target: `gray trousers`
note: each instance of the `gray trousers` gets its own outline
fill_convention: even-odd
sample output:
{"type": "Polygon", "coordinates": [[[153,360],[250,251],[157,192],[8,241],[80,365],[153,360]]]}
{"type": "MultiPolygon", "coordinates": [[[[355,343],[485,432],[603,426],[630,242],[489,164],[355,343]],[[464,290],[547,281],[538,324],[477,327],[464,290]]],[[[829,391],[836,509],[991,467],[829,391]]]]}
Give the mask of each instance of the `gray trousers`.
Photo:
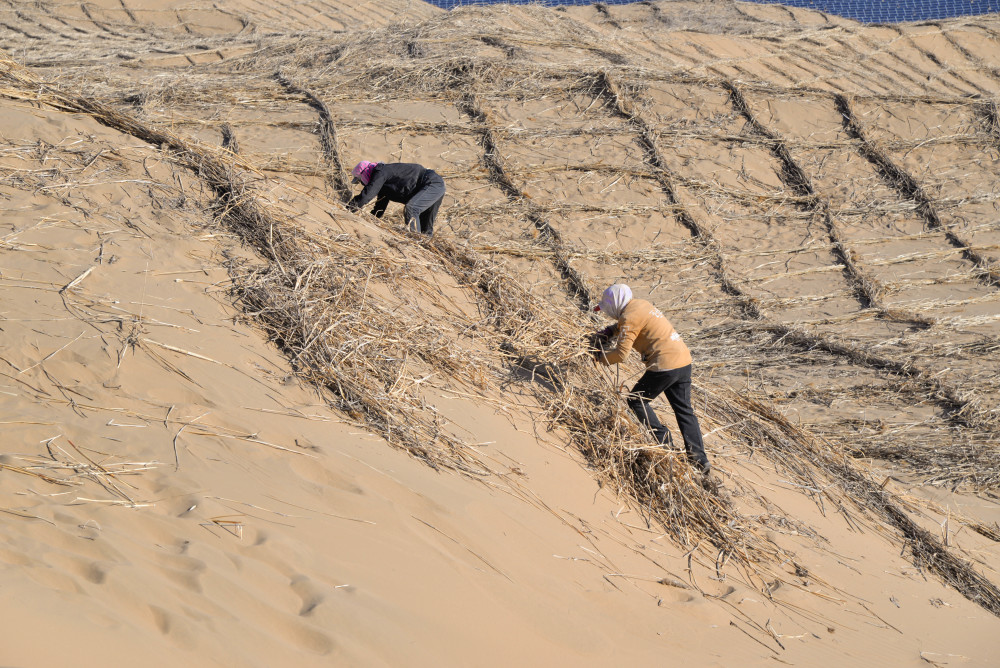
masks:
{"type": "Polygon", "coordinates": [[[428,170],[423,180],[423,186],[405,203],[404,212],[404,217],[409,230],[431,235],[433,231],[433,226],[445,193],[445,185],[442,177],[432,170],[428,170]]]}

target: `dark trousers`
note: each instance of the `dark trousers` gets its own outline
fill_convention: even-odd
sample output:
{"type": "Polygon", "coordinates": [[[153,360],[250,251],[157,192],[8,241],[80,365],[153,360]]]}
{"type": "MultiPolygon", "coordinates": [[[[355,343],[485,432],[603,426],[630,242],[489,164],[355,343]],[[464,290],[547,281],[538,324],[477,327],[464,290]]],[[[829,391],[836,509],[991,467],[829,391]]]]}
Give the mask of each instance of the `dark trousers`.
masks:
{"type": "Polygon", "coordinates": [[[681,368],[663,371],[646,371],[636,384],[628,398],[628,404],[640,421],[652,430],[659,444],[669,443],[670,437],[667,429],[659,420],[649,403],[663,392],[674,411],[689,460],[704,472],[709,466],[708,459],[705,452],[699,423],[693,411],[691,400],[691,364],[681,368]]]}
{"type": "Polygon", "coordinates": [[[434,170],[428,170],[424,177],[422,186],[406,203],[404,209],[404,216],[408,230],[421,232],[428,235],[432,235],[434,223],[445,193],[445,185],[443,180],[434,170]]]}

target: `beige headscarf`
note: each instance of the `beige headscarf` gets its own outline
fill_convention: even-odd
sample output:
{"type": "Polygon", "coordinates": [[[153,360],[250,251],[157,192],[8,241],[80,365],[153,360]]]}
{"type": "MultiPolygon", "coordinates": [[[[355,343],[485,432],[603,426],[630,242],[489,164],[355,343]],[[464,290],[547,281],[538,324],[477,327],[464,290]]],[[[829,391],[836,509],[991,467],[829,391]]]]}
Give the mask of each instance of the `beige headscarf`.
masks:
{"type": "Polygon", "coordinates": [[[615,284],[605,290],[596,310],[605,313],[613,319],[618,320],[625,307],[631,300],[633,295],[631,289],[626,284],[615,284]]]}

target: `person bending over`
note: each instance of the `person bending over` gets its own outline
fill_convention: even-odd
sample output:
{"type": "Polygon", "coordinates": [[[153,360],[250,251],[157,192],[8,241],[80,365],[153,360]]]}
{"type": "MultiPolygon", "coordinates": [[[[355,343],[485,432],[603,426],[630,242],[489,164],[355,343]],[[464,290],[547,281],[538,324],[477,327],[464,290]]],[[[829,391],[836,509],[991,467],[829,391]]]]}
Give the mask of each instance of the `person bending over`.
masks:
{"type": "Polygon", "coordinates": [[[371,212],[380,219],[390,201],[404,204],[404,219],[409,230],[431,235],[436,217],[445,193],[445,185],[442,177],[432,170],[415,163],[388,163],[361,161],[352,169],[353,182],[363,184],[363,189],[347,203],[348,210],[356,211],[375,198],[375,204],[371,212]]]}
{"type": "Polygon", "coordinates": [[[596,310],[618,321],[597,334],[595,358],[600,364],[609,365],[622,363],[633,348],[641,354],[647,370],[633,388],[627,400],[629,406],[643,424],[650,428],[660,444],[670,443],[669,432],[657,417],[649,403],[663,392],[674,411],[689,461],[707,477],[711,469],[704,447],[701,430],[691,404],[691,382],[692,358],[689,350],[668,319],[648,301],[633,298],[630,288],[623,284],[615,284],[605,290],[596,310]],[[603,343],[610,344],[607,350],[603,343]]]}

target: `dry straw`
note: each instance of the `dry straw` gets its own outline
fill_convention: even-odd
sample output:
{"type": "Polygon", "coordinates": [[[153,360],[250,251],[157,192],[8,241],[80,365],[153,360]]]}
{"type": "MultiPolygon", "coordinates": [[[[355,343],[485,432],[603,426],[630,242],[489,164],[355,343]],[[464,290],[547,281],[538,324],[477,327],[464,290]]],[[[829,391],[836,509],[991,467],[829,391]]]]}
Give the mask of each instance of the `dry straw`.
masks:
{"type": "MultiPolygon", "coordinates": [[[[344,193],[331,106],[340,101],[425,100],[455,102],[470,120],[457,127],[483,147],[482,170],[470,176],[497,186],[508,200],[482,214],[526,223],[536,238],[471,239],[466,243],[444,237],[420,243],[382,226],[382,241],[350,237],[318,238],[268,204],[245,180],[262,168],[256,156],[240,155],[234,130],[221,125],[226,149],[192,143],[110,105],[41,84],[9,62],[4,63],[6,94],[90,114],[104,123],[166,149],[177,162],[197,172],[217,195],[219,218],[262,256],[264,265],[233,265],[234,295],[248,316],[284,350],[300,375],[331,391],[341,409],[434,466],[452,467],[478,475],[489,473],[478,456],[434,413],[424,380],[433,374],[465,383],[476,396],[493,398],[504,382],[532,392],[548,423],[587,456],[596,472],[634,502],[649,521],[716,564],[737,563],[751,578],[796,569],[792,557],[766,538],[766,520],[739,513],[727,497],[701,486],[677,452],[653,449],[607,378],[578,351],[592,322],[578,307],[593,295],[593,280],[579,270],[576,263],[677,262],[677,254],[666,248],[647,256],[593,251],[564,238],[551,222],[560,205],[532,203],[517,180],[539,168],[532,164],[513,168],[505,159],[504,143],[554,138],[551,132],[504,126],[490,110],[495,100],[593,93],[618,115],[566,136],[635,137],[646,162],[630,171],[598,163],[576,166],[579,172],[657,179],[669,202],[658,210],[678,216],[698,242],[685,261],[711,262],[727,298],[701,307],[722,310],[737,306],[747,323],[702,333],[733,344],[724,363],[743,355],[760,363],[754,344],[766,338],[776,347],[832,357],[912,381],[950,411],[952,423],[968,431],[996,423],[987,409],[908,359],[885,354],[796,325],[775,322],[767,309],[780,301],[763,299],[731,265],[711,231],[687,214],[695,197],[719,203],[719,215],[802,218],[831,214],[798,179],[784,192],[739,190],[690,174],[670,174],[661,147],[664,142],[695,140],[770,149],[786,163],[786,176],[794,176],[793,161],[774,134],[730,132],[722,119],[693,128],[661,128],[647,118],[638,93],[645,85],[682,85],[724,91],[726,78],[618,64],[610,77],[594,65],[614,62],[593,34],[576,34],[573,43],[553,41],[542,28],[521,27],[507,35],[479,41],[511,61],[484,63],[468,57],[432,57],[436,48],[453,51],[463,36],[442,24],[435,43],[400,28],[328,44],[320,40],[268,44],[239,66],[282,73],[265,82],[221,70],[154,93],[161,104],[210,111],[223,75],[247,99],[267,109],[305,101],[319,113],[323,159],[336,173],[305,164],[275,163],[270,168],[324,175],[341,198],[344,193]],[[571,299],[559,304],[541,300],[496,260],[502,254],[550,262],[564,280],[571,299]],[[420,307],[421,297],[435,293],[425,274],[443,271],[472,293],[481,311],[474,328],[440,310],[420,307]],[[564,49],[585,44],[577,64],[528,67],[516,61],[533,48],[564,49]],[[407,295],[404,315],[386,296],[407,295]],[[375,47],[394,44],[395,52],[375,47]]],[[[841,432],[829,440],[791,424],[768,404],[706,385],[700,410],[707,430],[717,430],[729,444],[767,457],[822,507],[892,528],[909,546],[916,560],[995,614],[1000,611],[996,588],[909,519],[895,499],[851,458],[855,441],[841,432]]],[[[838,227],[844,216],[866,217],[927,211],[928,197],[903,185],[911,201],[867,202],[827,219],[829,240],[867,308],[859,317],[879,316],[923,325],[921,313],[900,314],[882,300],[893,286],[873,280],[838,227]]],[[[730,92],[829,99],[829,90],[805,85],[789,87],[750,83],[730,92]]],[[[383,124],[387,131],[453,132],[452,122],[443,125],[383,124]]],[[[964,103],[956,98],[918,94],[906,100],[949,105],[964,103]]],[[[950,448],[934,460],[943,468],[961,448],[950,448]]],[[[805,147],[843,149],[853,141],[805,147]]],[[[956,135],[947,140],[959,146],[973,140],[956,135]]],[[[620,213],[649,213],[639,207],[623,207],[620,213]]],[[[153,113],[144,100],[136,101],[140,113],[153,113]]],[[[913,147],[902,140],[886,150],[913,147]]],[[[496,30],[482,22],[483,35],[496,30]]]]}
{"type": "MultiPolygon", "coordinates": [[[[239,161],[223,162],[218,149],[195,145],[168,131],[153,128],[111,107],[40,84],[10,64],[4,78],[53,106],[90,114],[103,123],[168,150],[176,161],[195,170],[218,193],[220,218],[268,261],[264,266],[233,266],[233,293],[246,312],[289,357],[302,376],[332,391],[344,411],[368,424],[390,442],[399,445],[433,465],[451,467],[479,475],[486,472],[473,453],[436,418],[413,380],[430,370],[481,385],[494,371],[491,359],[477,356],[470,345],[465,356],[455,354],[454,334],[443,328],[440,319],[400,317],[367,293],[376,282],[390,287],[389,293],[405,286],[415,290],[428,289],[401,252],[348,237],[318,238],[270,208],[233,172],[239,161]]],[[[703,488],[676,454],[643,449],[644,436],[600,375],[578,355],[587,324],[575,310],[556,318],[545,316],[552,309],[533,296],[497,265],[467,248],[436,239],[428,248],[452,274],[475,289],[497,347],[521,370],[533,360],[549,372],[536,370],[538,398],[545,403],[554,424],[566,428],[599,469],[639,503],[652,520],[668,528],[681,544],[709,546],[719,567],[731,559],[755,568],[779,561],[779,549],[769,544],[721,498],[703,488]],[[576,369],[572,383],[560,378],[558,368],[576,369]]]]}

